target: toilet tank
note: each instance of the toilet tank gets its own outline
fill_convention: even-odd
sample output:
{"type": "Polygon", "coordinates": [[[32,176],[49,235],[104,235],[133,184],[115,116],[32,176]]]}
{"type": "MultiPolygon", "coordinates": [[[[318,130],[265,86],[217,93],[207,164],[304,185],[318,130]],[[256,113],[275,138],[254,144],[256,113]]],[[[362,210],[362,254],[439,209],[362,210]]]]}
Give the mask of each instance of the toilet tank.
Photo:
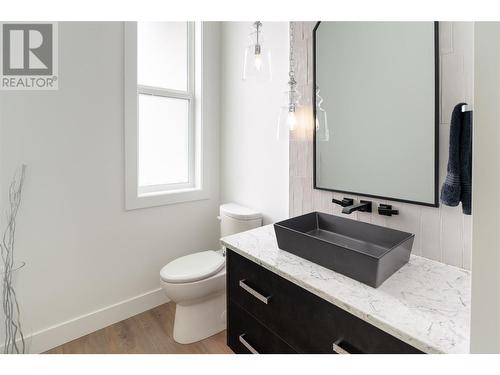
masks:
{"type": "Polygon", "coordinates": [[[234,203],[228,203],[220,205],[220,227],[221,237],[227,236],[252,229],[256,228],[262,225],[262,214],[256,210],[234,203]]]}

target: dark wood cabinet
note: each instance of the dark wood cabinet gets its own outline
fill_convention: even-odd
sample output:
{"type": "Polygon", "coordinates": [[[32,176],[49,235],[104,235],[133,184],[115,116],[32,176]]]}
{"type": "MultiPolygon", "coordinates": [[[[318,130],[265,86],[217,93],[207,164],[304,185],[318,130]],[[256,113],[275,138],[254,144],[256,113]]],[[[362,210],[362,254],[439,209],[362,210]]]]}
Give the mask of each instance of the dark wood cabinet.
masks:
{"type": "Polygon", "coordinates": [[[420,351],[370,324],[343,310],[227,248],[227,276],[228,344],[235,353],[337,353],[341,352],[356,353],[421,353],[420,351]]]}
{"type": "Polygon", "coordinates": [[[283,354],[292,353],[298,353],[279,337],[270,331],[257,320],[235,304],[231,303],[228,307],[228,324],[231,328],[227,335],[228,345],[235,353],[250,353],[254,354],[263,353],[279,353],[283,354]]]}

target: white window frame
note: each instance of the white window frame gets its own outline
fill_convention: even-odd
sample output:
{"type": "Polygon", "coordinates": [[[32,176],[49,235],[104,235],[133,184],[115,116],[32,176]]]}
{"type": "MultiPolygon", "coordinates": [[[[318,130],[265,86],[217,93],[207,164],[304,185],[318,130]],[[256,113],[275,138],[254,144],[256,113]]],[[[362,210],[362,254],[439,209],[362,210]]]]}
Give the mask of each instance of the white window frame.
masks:
{"type": "Polygon", "coordinates": [[[203,44],[203,23],[188,22],[188,86],[187,91],[182,91],[149,86],[137,85],[137,22],[126,22],[124,29],[124,94],[125,146],[125,203],[126,209],[134,209],[172,204],[203,199],[208,199],[207,182],[204,178],[203,167],[203,102],[202,98],[203,44]],[[189,156],[189,164],[188,182],[139,188],[138,179],[138,125],[138,100],[139,94],[143,94],[188,100],[189,104],[188,122],[189,156]]]}

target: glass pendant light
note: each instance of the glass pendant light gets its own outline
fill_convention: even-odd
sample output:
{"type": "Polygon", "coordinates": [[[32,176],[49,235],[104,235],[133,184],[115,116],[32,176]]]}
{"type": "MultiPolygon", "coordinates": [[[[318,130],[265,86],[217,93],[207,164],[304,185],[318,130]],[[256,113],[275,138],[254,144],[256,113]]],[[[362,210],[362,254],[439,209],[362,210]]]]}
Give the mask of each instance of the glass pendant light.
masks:
{"type": "Polygon", "coordinates": [[[281,106],[280,111],[278,122],[277,134],[278,140],[283,140],[285,141],[289,139],[290,133],[292,131],[296,128],[297,124],[298,116],[296,112],[298,105],[299,93],[297,90],[297,84],[294,76],[292,72],[290,72],[288,86],[289,84],[289,90],[284,92],[284,96],[283,101],[285,104],[281,106]]]}
{"type": "Polygon", "coordinates": [[[320,95],[320,91],[319,87],[316,87],[316,111],[315,113],[316,117],[315,121],[316,139],[322,141],[328,142],[330,138],[330,134],[328,126],[327,116],[327,112],[322,108],[323,99],[320,95]]]}
{"type": "Polygon", "coordinates": [[[248,80],[253,79],[257,81],[272,81],[271,51],[267,49],[264,43],[264,39],[262,29],[262,24],[259,20],[252,24],[252,29],[249,35],[249,45],[246,47],[244,55],[243,76],[243,80],[248,80]]]}
{"type": "Polygon", "coordinates": [[[278,122],[277,134],[278,140],[288,140],[290,135],[290,131],[292,131],[296,128],[297,122],[297,109],[300,95],[297,89],[297,83],[295,79],[295,71],[294,46],[294,26],[293,22],[290,22],[290,31],[289,62],[289,79],[288,83],[289,89],[285,93],[284,102],[285,104],[281,107],[278,122]]]}

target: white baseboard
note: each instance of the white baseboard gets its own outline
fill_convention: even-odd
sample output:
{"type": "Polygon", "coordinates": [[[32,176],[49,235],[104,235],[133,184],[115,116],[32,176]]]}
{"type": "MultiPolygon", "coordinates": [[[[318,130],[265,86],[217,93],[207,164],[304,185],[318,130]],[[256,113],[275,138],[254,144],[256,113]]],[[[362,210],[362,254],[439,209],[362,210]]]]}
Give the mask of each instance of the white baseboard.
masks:
{"type": "MultiPolygon", "coordinates": [[[[33,333],[25,338],[28,345],[28,349],[30,353],[41,353],[65,343],[93,332],[153,308],[169,301],[162,288],[159,288],[148,292],[92,312],[41,330],[33,333]]],[[[0,350],[3,353],[3,344],[0,350]]]]}

